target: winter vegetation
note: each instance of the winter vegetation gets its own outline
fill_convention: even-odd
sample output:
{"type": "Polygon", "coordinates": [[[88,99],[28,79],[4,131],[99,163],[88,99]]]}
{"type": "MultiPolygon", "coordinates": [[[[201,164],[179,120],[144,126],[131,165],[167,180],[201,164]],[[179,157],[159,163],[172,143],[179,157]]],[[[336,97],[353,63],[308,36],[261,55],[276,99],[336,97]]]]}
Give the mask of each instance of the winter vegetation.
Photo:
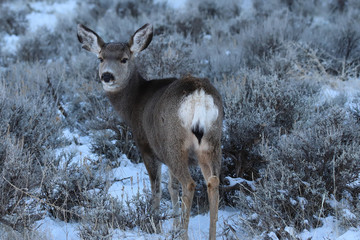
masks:
{"type": "MultiPolygon", "coordinates": [[[[164,167],[160,216],[150,215],[150,186],[146,171],[132,138],[131,132],[121,121],[104,95],[97,73],[98,61],[90,54],[82,49],[76,37],[76,25],[81,23],[92,28],[107,41],[128,41],[132,33],[147,22],[154,24],[155,35],[149,47],[138,56],[138,68],[146,78],[180,77],[189,74],[210,79],[223,96],[225,117],[223,124],[222,161],[219,220],[217,233],[218,239],[360,239],[360,233],[360,2],[356,0],[267,0],[220,1],[212,0],[172,1],[150,0],[92,1],[50,0],[44,1],[2,0],[0,7],[0,239],[173,239],[171,203],[167,187],[168,176],[164,167]],[[157,219],[161,222],[162,229],[155,228],[157,219]]],[[[190,239],[202,239],[207,236],[208,208],[205,182],[198,168],[193,168],[192,173],[197,184],[190,223],[190,239]]]]}

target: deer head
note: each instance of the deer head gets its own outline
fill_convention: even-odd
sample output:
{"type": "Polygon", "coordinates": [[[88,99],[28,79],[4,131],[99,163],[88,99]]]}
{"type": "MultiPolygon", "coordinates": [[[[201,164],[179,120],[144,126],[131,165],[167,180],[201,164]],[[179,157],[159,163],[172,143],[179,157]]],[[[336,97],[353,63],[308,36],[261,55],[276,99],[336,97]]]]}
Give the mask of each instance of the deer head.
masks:
{"type": "Polygon", "coordinates": [[[151,24],[146,24],[136,31],[130,39],[128,43],[105,43],[103,39],[94,31],[79,23],[78,28],[78,39],[82,44],[82,48],[95,54],[96,54],[100,62],[99,69],[99,74],[104,90],[108,92],[116,92],[125,88],[128,84],[133,74],[136,72],[134,59],[136,54],[147,48],[151,41],[153,36],[153,28],[151,24]]]}

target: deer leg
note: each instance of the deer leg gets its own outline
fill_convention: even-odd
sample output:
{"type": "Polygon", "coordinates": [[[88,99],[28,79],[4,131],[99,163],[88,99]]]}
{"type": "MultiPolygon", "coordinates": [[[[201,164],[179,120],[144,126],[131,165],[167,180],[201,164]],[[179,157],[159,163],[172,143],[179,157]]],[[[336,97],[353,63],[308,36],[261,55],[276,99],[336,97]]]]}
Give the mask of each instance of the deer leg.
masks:
{"type": "Polygon", "coordinates": [[[152,199],[152,211],[157,215],[159,210],[161,195],[161,163],[155,158],[150,155],[143,155],[143,160],[149,175],[151,185],[152,199]]]}
{"type": "Polygon", "coordinates": [[[186,161],[183,165],[179,166],[179,165],[171,167],[172,166],[168,167],[170,168],[173,174],[181,184],[182,190],[182,194],[181,201],[182,199],[181,208],[181,222],[182,230],[185,231],[181,233],[182,239],[188,239],[188,228],[191,208],[196,185],[190,174],[189,169],[187,163],[187,154],[186,157],[186,161]]]}
{"type": "Polygon", "coordinates": [[[189,174],[188,176],[180,180],[182,187],[182,194],[181,215],[181,221],[182,227],[185,231],[183,237],[183,239],[188,239],[188,229],[190,214],[194,194],[196,185],[194,181],[189,174]]]}
{"type": "Polygon", "coordinates": [[[179,186],[180,188],[179,182],[176,178],[171,172],[169,169],[169,175],[170,179],[169,181],[168,188],[171,198],[173,209],[174,218],[173,225],[173,229],[176,230],[179,226],[180,209],[179,208],[179,186]]]}
{"type": "Polygon", "coordinates": [[[209,240],[216,240],[216,223],[218,219],[219,192],[219,181],[220,183],[219,177],[221,158],[220,154],[215,154],[207,152],[198,153],[199,163],[204,177],[207,184],[207,190],[210,208],[210,221],[209,240]]]}

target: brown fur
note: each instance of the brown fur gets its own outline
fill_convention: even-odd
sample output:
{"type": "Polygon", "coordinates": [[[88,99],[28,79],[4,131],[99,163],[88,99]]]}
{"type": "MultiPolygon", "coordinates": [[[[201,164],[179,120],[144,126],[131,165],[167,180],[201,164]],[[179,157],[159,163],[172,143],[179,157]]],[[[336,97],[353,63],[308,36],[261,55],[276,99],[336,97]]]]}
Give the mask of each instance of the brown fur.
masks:
{"type": "MultiPolygon", "coordinates": [[[[196,185],[189,172],[189,158],[197,159],[207,184],[210,207],[210,228],[209,239],[215,239],[219,196],[219,177],[221,165],[221,139],[223,112],[221,96],[208,80],[187,76],[181,79],[164,79],[147,81],[137,72],[134,61],[134,53],[129,49],[137,49],[142,50],[146,48],[152,39],[152,28],[148,23],[134,33],[128,44],[124,43],[108,43],[98,47],[102,48],[98,52],[91,49],[97,49],[96,43],[103,43],[102,39],[93,31],[81,25],[78,26],[79,39],[85,49],[93,52],[104,61],[100,64],[99,73],[101,79],[103,73],[108,72],[114,75],[114,79],[109,85],[103,81],[104,88],[110,101],[125,123],[131,127],[136,144],[140,151],[150,177],[153,199],[153,210],[158,211],[161,193],[161,163],[167,165],[170,171],[169,191],[171,196],[175,214],[177,215],[179,208],[178,204],[179,184],[181,184],[183,192],[182,199],[181,228],[185,230],[182,238],[187,239],[187,232],[192,201],[196,185]],[[217,118],[203,135],[201,145],[189,128],[185,129],[181,122],[178,112],[183,99],[195,91],[200,89],[212,97],[219,113],[217,118]],[[88,43],[83,39],[89,39],[88,43]],[[111,84],[115,85],[114,89],[111,84]]],[[[176,215],[173,225],[178,228],[179,219],[176,215]]]]}

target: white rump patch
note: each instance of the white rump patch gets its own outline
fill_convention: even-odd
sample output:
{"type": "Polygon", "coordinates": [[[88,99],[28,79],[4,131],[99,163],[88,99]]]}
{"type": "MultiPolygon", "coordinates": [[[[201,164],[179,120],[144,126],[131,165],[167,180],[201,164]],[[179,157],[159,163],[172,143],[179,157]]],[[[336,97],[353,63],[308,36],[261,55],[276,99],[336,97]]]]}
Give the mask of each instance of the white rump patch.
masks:
{"type": "Polygon", "coordinates": [[[199,124],[199,127],[203,129],[205,133],[211,126],[213,122],[217,119],[219,110],[215,104],[212,96],[205,93],[205,92],[202,88],[201,90],[197,90],[183,99],[178,112],[182,125],[189,130],[197,124],[199,124]]]}

